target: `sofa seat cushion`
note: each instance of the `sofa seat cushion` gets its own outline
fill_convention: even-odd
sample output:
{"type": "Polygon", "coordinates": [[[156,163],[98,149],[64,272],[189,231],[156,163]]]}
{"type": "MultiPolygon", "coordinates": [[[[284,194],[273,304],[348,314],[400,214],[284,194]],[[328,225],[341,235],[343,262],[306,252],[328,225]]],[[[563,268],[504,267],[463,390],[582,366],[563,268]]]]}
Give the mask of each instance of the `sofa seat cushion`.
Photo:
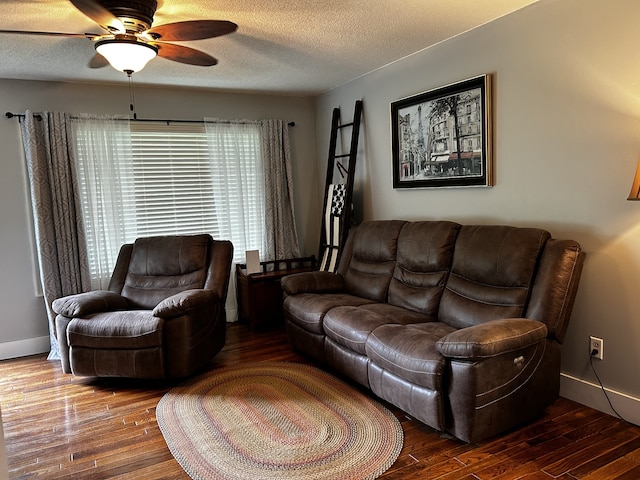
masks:
{"type": "Polygon", "coordinates": [[[442,389],[442,378],[445,368],[445,357],[438,352],[435,345],[439,339],[455,330],[455,329],[441,322],[429,322],[425,323],[408,325],[392,324],[383,325],[375,329],[367,339],[365,347],[366,354],[373,363],[397,376],[417,385],[438,391],[442,389]]]}
{"type": "Polygon", "coordinates": [[[386,324],[399,324],[420,323],[434,320],[426,315],[387,304],[373,303],[355,307],[351,306],[336,307],[328,311],[324,319],[324,328],[326,335],[337,343],[346,347],[357,353],[366,355],[365,344],[368,337],[376,328],[386,324]]]}
{"type": "Polygon", "coordinates": [[[374,301],[344,293],[336,293],[322,294],[307,293],[286,297],[284,301],[284,308],[288,320],[292,323],[309,332],[320,334],[324,334],[323,322],[326,313],[333,308],[341,306],[357,306],[370,303],[374,303],[374,301]]]}
{"type": "Polygon", "coordinates": [[[107,312],[90,315],[86,317],[73,319],[67,327],[67,336],[69,347],[83,347],[97,349],[138,349],[162,347],[163,319],[153,316],[151,311],[134,310],[130,311],[107,312]]]}

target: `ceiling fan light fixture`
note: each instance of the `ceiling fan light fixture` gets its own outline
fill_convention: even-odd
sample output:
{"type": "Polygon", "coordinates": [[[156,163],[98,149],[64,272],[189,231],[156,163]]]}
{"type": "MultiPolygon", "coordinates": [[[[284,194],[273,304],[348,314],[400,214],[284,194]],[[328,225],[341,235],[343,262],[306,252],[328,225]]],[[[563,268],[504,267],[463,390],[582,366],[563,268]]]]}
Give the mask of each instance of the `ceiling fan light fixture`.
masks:
{"type": "Polygon", "coordinates": [[[149,61],[156,57],[158,50],[155,46],[135,40],[123,39],[109,39],[96,42],[95,48],[98,53],[107,59],[111,66],[117,70],[130,74],[142,70],[149,61]]]}

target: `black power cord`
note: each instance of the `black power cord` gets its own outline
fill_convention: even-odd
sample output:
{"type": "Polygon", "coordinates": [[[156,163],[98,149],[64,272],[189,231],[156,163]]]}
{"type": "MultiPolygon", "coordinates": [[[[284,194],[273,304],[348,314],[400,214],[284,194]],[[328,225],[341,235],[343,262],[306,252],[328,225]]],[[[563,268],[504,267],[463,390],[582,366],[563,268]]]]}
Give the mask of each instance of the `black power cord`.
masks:
{"type": "Polygon", "coordinates": [[[614,407],[602,382],[593,364],[593,357],[599,352],[595,349],[593,349],[589,357],[590,363],[591,368],[600,386],[611,409],[619,419],[633,426],[640,427],[640,426],[626,419],[619,414],[614,407]]]}

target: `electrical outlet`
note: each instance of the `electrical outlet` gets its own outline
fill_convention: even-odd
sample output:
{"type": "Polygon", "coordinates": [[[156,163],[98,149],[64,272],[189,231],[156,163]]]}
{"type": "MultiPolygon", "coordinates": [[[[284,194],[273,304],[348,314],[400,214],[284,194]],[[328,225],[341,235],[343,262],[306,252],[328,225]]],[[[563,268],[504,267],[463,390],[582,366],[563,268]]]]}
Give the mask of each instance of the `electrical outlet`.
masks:
{"type": "Polygon", "coordinates": [[[589,355],[601,360],[603,359],[603,339],[594,336],[590,336],[589,355]]]}

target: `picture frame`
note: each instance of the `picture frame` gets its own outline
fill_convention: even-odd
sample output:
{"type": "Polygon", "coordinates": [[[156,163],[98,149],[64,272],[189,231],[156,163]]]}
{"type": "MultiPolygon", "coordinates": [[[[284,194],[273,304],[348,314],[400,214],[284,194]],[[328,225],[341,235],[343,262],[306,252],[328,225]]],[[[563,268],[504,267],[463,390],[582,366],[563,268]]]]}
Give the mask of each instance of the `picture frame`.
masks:
{"type": "Polygon", "coordinates": [[[393,188],[468,187],[488,187],[493,185],[491,90],[491,76],[486,74],[398,100],[391,103],[391,129],[393,173],[393,188]]]}

